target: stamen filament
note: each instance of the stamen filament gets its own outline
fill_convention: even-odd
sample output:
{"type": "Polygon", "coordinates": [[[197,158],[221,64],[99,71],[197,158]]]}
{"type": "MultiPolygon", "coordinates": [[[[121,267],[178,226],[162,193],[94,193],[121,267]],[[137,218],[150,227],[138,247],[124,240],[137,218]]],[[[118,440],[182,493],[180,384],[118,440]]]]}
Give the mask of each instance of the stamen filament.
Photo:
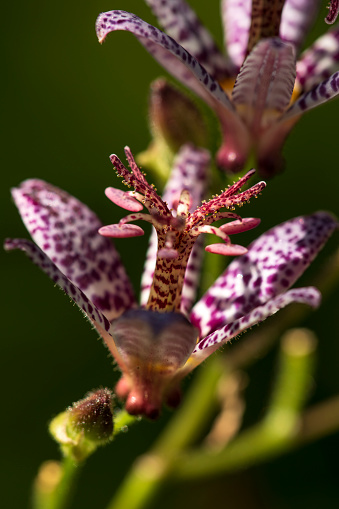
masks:
{"type": "Polygon", "coordinates": [[[199,235],[202,233],[212,234],[217,236],[224,240],[226,243],[230,243],[230,239],[228,235],[219,228],[214,226],[204,225],[203,226],[195,227],[192,231],[191,229],[191,234],[194,234],[199,235]]]}
{"type": "Polygon", "coordinates": [[[150,223],[153,224],[153,219],[150,214],[142,213],[137,213],[133,214],[130,214],[126,216],[119,221],[119,225],[122,225],[129,222],[140,220],[142,220],[150,223]]]}

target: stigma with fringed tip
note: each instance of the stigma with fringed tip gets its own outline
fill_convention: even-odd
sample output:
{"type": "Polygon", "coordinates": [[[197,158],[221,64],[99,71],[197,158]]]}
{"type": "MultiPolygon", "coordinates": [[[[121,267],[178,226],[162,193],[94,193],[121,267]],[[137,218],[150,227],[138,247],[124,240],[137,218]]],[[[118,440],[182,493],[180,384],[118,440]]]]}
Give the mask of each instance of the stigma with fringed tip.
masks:
{"type": "Polygon", "coordinates": [[[110,158],[119,176],[123,177],[123,183],[129,187],[133,187],[134,191],[125,192],[112,188],[106,189],[106,194],[115,204],[132,212],[117,224],[102,227],[99,231],[101,235],[112,237],[129,237],[143,235],[143,230],[136,225],[126,224],[132,221],[139,220],[144,220],[153,224],[157,232],[158,240],[158,248],[153,280],[146,308],[153,311],[172,312],[179,312],[186,268],[191,251],[198,236],[203,233],[214,234],[222,239],[223,243],[209,245],[205,249],[212,253],[234,256],[246,253],[246,248],[231,243],[229,235],[251,229],[258,225],[261,220],[254,218],[242,218],[233,212],[235,205],[241,206],[251,198],[258,195],[265,186],[265,182],[260,182],[243,192],[239,192],[253,174],[254,170],[250,171],[237,182],[230,186],[219,195],[214,196],[210,201],[204,203],[194,211],[190,212],[191,197],[187,189],[183,189],[178,200],[173,206],[174,210],[170,210],[167,204],[158,195],[155,188],[147,182],[144,175],[137,166],[129,148],[124,149],[132,172],[127,170],[116,155],[112,155],[110,158]],[[227,218],[235,219],[230,223],[217,227],[211,225],[215,222],[227,218]],[[144,206],[148,209],[148,214],[140,212],[144,206]]]}

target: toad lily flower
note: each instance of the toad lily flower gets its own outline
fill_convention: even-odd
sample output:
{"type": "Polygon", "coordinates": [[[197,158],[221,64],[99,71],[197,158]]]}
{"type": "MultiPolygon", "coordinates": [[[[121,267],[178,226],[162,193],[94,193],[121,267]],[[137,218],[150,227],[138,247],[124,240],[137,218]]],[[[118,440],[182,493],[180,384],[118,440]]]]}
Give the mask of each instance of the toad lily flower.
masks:
{"type": "Polygon", "coordinates": [[[117,172],[134,191],[125,192],[110,187],[105,192],[113,202],[130,211],[118,224],[102,227],[96,216],[84,205],[66,193],[42,181],[34,179],[23,182],[19,188],[13,190],[13,197],[25,224],[36,243],[23,239],[6,240],[6,249],[20,248],[73,299],[95,326],[122,370],[123,375],[116,388],[119,397],[126,399],[126,409],[131,413],[156,418],[164,401],[173,406],[178,402],[180,380],[220,346],[249,327],[260,322],[291,302],[303,302],[315,307],[319,302],[319,292],[313,288],[288,289],[302,273],[324,244],[336,226],[336,221],[326,212],[291,220],[271,230],[257,239],[247,250],[230,242],[229,235],[255,227],[259,221],[253,218],[242,219],[230,210],[258,194],[265,185],[263,181],[240,193],[240,188],[254,172],[249,173],[219,195],[197,207],[206,184],[206,171],[209,157],[206,151],[184,145],[179,154],[165,193],[166,202],[160,198],[136,165],[128,148],[126,152],[131,171],[127,170],[116,156],[110,156],[117,172]],[[129,221],[144,220],[154,225],[158,238],[157,250],[152,242],[143,282],[144,304],[137,306],[128,277],[113,246],[105,236],[126,237],[142,235],[143,230],[129,221]],[[223,240],[223,244],[214,244],[209,251],[231,255],[242,253],[191,310],[199,275],[199,257],[195,251],[199,241],[192,246],[200,233],[213,233],[223,240]],[[231,217],[231,222],[219,227],[212,226],[213,221],[231,217]],[[140,212],[144,206],[149,213],[140,212]]]}
{"type": "Polygon", "coordinates": [[[338,69],[339,54],[338,49],[339,29],[335,28],[317,41],[301,58],[296,67],[296,55],[317,12],[319,0],[253,0],[251,9],[251,1],[223,0],[222,7],[227,57],[219,51],[211,35],[204,27],[191,7],[183,0],[146,0],[168,35],[133,14],[118,10],[103,13],[97,18],[96,29],[99,41],[103,42],[110,32],[121,30],[132,32],[157,61],[171,74],[198,95],[214,110],[220,121],[222,136],[222,144],[217,155],[217,161],[220,167],[228,171],[237,172],[242,169],[250,153],[254,153],[261,172],[267,175],[275,174],[282,165],[281,148],[288,133],[303,113],[337,96],[339,92],[339,72],[329,75],[338,69]]]}

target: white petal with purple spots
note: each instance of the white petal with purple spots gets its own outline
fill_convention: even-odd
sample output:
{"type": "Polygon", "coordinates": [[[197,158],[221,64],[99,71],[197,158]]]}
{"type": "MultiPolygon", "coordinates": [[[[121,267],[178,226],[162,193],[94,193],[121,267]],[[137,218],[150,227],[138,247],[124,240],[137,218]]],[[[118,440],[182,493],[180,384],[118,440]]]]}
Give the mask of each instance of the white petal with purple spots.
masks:
{"type": "Polygon", "coordinates": [[[104,40],[109,33],[119,30],[123,30],[133,33],[158,62],[169,72],[183,83],[194,91],[199,95],[209,104],[215,108],[215,101],[228,110],[230,114],[233,112],[233,107],[227,96],[220,86],[195,58],[171,37],[167,35],[155,27],[147,23],[135,15],[124,11],[115,10],[101,14],[98,18],[96,24],[97,35],[100,42],[104,40]]]}
{"type": "Polygon", "coordinates": [[[74,197],[52,185],[37,179],[32,179],[23,182],[19,187],[12,190],[13,197],[26,227],[34,240],[38,245],[56,265],[66,277],[79,287],[96,306],[105,313],[111,320],[134,303],[133,291],[119,256],[111,242],[98,234],[98,230],[102,225],[96,215],[86,206],[74,197]]]}
{"type": "Polygon", "coordinates": [[[339,71],[338,71],[311,90],[302,95],[280,118],[280,122],[283,123],[300,116],[307,111],[331,100],[339,95],[339,71]]]}
{"type": "Polygon", "coordinates": [[[193,56],[197,59],[214,78],[220,81],[232,75],[232,68],[217,47],[213,38],[209,32],[200,21],[195,12],[184,0],[163,0],[160,2],[157,0],[145,0],[152,10],[166,33],[172,37],[193,56]]]}
{"type": "Polygon", "coordinates": [[[284,41],[292,43],[296,47],[297,51],[301,46],[306,36],[314,21],[319,8],[320,0],[286,0],[282,12],[279,37],[284,41]]]}
{"type": "Polygon", "coordinates": [[[337,227],[338,223],[331,215],[325,212],[319,212],[309,216],[295,218],[269,230],[250,245],[248,253],[234,260],[203,297],[193,308],[191,316],[192,323],[199,328],[203,336],[249,313],[255,308],[261,305],[290,288],[305,270],[321,249],[329,237],[337,227]]]}
{"type": "Polygon", "coordinates": [[[317,85],[323,80],[328,78],[339,69],[339,29],[337,25],[334,29],[329,31],[324,35],[316,40],[313,45],[308,48],[301,56],[297,64],[297,82],[302,88],[303,92],[309,91],[313,87],[317,85]]]}
{"type": "Polygon", "coordinates": [[[251,0],[222,0],[221,11],[224,29],[225,44],[226,52],[234,63],[236,68],[240,69],[241,65],[245,59],[251,23],[251,0]]]}
{"type": "Polygon", "coordinates": [[[307,304],[313,307],[318,307],[320,303],[321,297],[320,293],[316,288],[310,287],[302,288],[293,289],[268,301],[263,305],[257,307],[244,316],[232,322],[227,324],[220,329],[213,332],[200,341],[197,345],[191,356],[192,368],[201,362],[212,353],[221,346],[222,343],[225,343],[252,326],[258,324],[281,309],[292,303],[297,302],[307,304]]]}

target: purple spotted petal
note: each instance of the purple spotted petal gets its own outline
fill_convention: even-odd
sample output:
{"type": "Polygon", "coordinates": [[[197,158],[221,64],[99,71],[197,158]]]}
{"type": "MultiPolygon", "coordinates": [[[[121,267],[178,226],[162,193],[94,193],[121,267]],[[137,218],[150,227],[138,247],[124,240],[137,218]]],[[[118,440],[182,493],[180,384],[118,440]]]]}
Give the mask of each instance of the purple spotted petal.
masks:
{"type": "Polygon", "coordinates": [[[255,308],[261,305],[290,288],[305,270],[321,249],[329,237],[337,227],[337,221],[329,214],[325,212],[319,212],[309,216],[295,218],[269,230],[250,245],[248,253],[234,260],[193,309],[191,317],[192,323],[201,329],[201,337],[249,313],[255,308]]]}
{"type": "Polygon", "coordinates": [[[194,57],[173,39],[155,27],[147,23],[135,15],[124,11],[116,10],[100,14],[96,23],[96,29],[99,42],[103,42],[107,35],[112,32],[119,30],[123,30],[133,33],[157,61],[169,72],[203,98],[210,104],[214,104],[215,100],[231,111],[234,110],[228,98],[219,85],[207,72],[194,57]]]}
{"type": "Polygon", "coordinates": [[[165,32],[172,37],[204,66],[207,71],[216,79],[220,81],[231,76],[234,69],[229,64],[216,45],[214,39],[201,22],[192,8],[183,0],[163,0],[160,2],[157,0],[145,0],[152,10],[165,32]]]}
{"type": "Polygon", "coordinates": [[[286,121],[294,120],[307,111],[316,107],[338,96],[339,92],[339,71],[338,71],[332,75],[332,76],[301,96],[281,117],[280,122],[283,123],[286,121]]]}
{"type": "Polygon", "coordinates": [[[233,62],[236,68],[240,69],[241,66],[245,58],[246,53],[251,22],[251,0],[222,0],[221,12],[224,28],[225,46],[227,53],[233,62]]]}
{"type": "Polygon", "coordinates": [[[296,302],[307,304],[313,307],[319,306],[321,298],[320,292],[316,288],[310,287],[302,288],[293,289],[281,295],[276,296],[264,304],[253,309],[249,313],[213,332],[199,342],[198,343],[186,367],[185,373],[189,371],[195,367],[223,344],[235,337],[240,333],[264,320],[289,304],[296,302]]]}
{"type": "Polygon", "coordinates": [[[222,150],[218,157],[218,163],[221,168],[239,171],[248,157],[249,145],[248,135],[245,127],[236,113],[232,104],[228,97],[221,87],[194,57],[173,39],[154,27],[145,22],[133,14],[122,11],[112,11],[100,14],[96,24],[97,36],[101,43],[109,33],[118,30],[124,30],[133,33],[149,52],[166,70],[205,100],[220,118],[222,132],[224,139],[222,150]]]}
{"type": "Polygon", "coordinates": [[[111,320],[134,303],[133,291],[129,280],[122,265],[118,254],[110,241],[98,234],[98,228],[102,226],[98,218],[90,209],[75,198],[63,191],[41,180],[33,179],[24,182],[17,188],[13,189],[12,194],[24,223],[33,239],[65,276],[81,289],[94,304],[111,320]]]}
{"type": "Polygon", "coordinates": [[[329,31],[324,35],[316,40],[314,44],[307,49],[301,56],[297,64],[297,81],[304,92],[308,91],[322,81],[328,78],[339,69],[339,29],[337,25],[335,28],[329,31]]]}
{"type": "MultiPolygon", "coordinates": [[[[190,209],[192,211],[199,205],[205,194],[207,182],[207,172],[210,159],[209,153],[205,150],[195,148],[190,145],[185,145],[180,150],[175,161],[171,175],[164,191],[163,198],[171,209],[178,202],[180,195],[182,189],[187,189],[190,193],[192,199],[190,209]]],[[[190,310],[195,298],[197,285],[199,279],[202,256],[202,241],[198,239],[191,253],[186,271],[182,295],[181,311],[186,313],[190,310]]],[[[156,231],[153,231],[151,236],[141,284],[141,305],[146,305],[152,283],[157,251],[157,238],[156,231]]]]}
{"type": "Polygon", "coordinates": [[[283,41],[292,43],[298,52],[302,45],[306,36],[314,21],[319,8],[320,0],[286,0],[283,8],[280,27],[280,37],[283,41]]]}
{"type": "Polygon", "coordinates": [[[237,78],[232,94],[232,98],[237,107],[239,113],[248,126],[255,131],[259,130],[263,125],[268,114],[272,116],[272,112],[283,112],[289,104],[293,89],[295,78],[295,57],[293,48],[290,44],[286,44],[277,38],[273,38],[264,40],[257,44],[246,60],[237,78]]]}
{"type": "Polygon", "coordinates": [[[110,323],[106,316],[88,299],[84,292],[69,280],[42,250],[30,240],[22,239],[7,239],[4,246],[6,250],[10,250],[19,249],[25,252],[31,260],[45,272],[60,288],[64,290],[86,315],[89,318],[93,321],[98,323],[106,332],[110,330],[110,323]]]}
{"type": "Polygon", "coordinates": [[[330,0],[329,6],[328,7],[329,11],[326,17],[325,18],[325,22],[328,24],[333,24],[336,20],[338,16],[339,10],[339,0],[330,0]]]}

